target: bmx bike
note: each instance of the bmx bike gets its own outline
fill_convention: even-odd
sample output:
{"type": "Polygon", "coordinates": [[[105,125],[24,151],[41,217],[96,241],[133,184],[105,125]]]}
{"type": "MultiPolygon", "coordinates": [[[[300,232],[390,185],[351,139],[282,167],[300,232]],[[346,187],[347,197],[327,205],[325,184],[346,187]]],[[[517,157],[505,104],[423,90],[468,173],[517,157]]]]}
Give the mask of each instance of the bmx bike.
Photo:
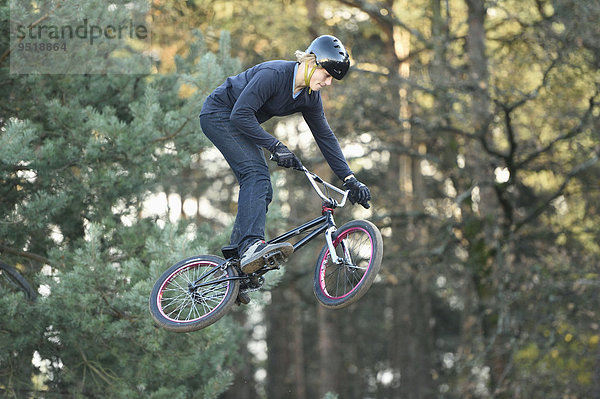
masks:
{"type": "MultiPolygon", "coordinates": [[[[277,251],[265,255],[265,265],[254,273],[244,274],[240,268],[240,257],[235,246],[226,246],[221,249],[224,258],[213,255],[198,255],[180,261],[165,271],[156,282],[150,294],[149,305],[151,316],[159,326],[172,332],[188,332],[205,328],[222,318],[234,304],[247,304],[249,300],[248,292],[259,290],[265,280],[263,276],[268,272],[279,268],[286,259],[277,251]]],[[[334,209],[344,207],[348,199],[349,193],[325,181],[302,166],[299,170],[303,172],[317,194],[323,202],[320,216],[273,239],[267,243],[280,243],[301,235],[293,245],[294,253],[316,237],[324,237],[325,243],[316,261],[313,290],[317,300],[325,307],[335,309],[345,307],[357,301],[368,291],[380,269],[383,253],[383,241],[379,229],[372,223],[366,220],[353,220],[337,228],[333,217],[334,209]],[[342,197],[339,201],[323,193],[332,191],[342,197]]]]}

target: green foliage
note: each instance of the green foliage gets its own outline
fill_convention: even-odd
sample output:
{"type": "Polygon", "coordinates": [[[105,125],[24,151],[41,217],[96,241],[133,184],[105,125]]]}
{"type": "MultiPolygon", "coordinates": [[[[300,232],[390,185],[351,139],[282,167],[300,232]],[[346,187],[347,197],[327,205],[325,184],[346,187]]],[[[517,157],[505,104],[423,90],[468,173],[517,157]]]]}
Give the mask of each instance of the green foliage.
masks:
{"type": "MultiPolygon", "coordinates": [[[[153,75],[9,75],[6,58],[0,61],[0,204],[0,255],[48,293],[32,307],[10,292],[0,294],[0,387],[6,397],[19,397],[25,390],[44,391],[30,396],[197,397],[238,397],[253,391],[254,368],[233,364],[243,360],[266,369],[267,376],[255,389],[277,398],[304,384],[305,397],[492,397],[504,398],[589,397],[598,391],[598,267],[599,262],[598,153],[598,2],[566,0],[480,2],[327,0],[319,2],[223,1],[154,2],[152,7],[153,45],[160,57],[153,75]],[[284,273],[269,279],[267,288],[277,285],[268,304],[253,293],[254,310],[264,310],[245,334],[258,348],[267,345],[268,359],[253,358],[239,342],[244,316],[240,311],[199,333],[175,335],[154,328],[146,315],[147,294],[153,281],[167,265],[197,252],[216,253],[228,235],[227,216],[235,214],[236,181],[220,159],[207,152],[196,118],[204,96],[228,75],[266,59],[290,59],[317,34],[336,34],[350,50],[353,68],[347,77],[323,92],[326,115],[361,180],[370,186],[374,199],[372,209],[346,213],[375,220],[385,233],[384,270],[367,296],[355,307],[325,314],[316,311],[310,288],[316,245],[294,255],[284,273]],[[212,208],[183,224],[171,224],[165,215],[143,218],[140,212],[149,193],[161,191],[208,200],[212,208]],[[324,381],[324,371],[336,376],[324,381]]],[[[304,219],[313,209],[301,178],[286,172],[272,179],[279,189],[270,213],[269,236],[304,219]]],[[[299,128],[280,139],[289,140],[309,167],[321,169],[321,157],[299,128]]],[[[0,25],[0,57],[8,50],[8,23],[0,25]]],[[[0,0],[0,21],[9,20],[7,0],[0,0]]],[[[275,133],[275,120],[264,127],[275,133]]]]}
{"type": "MultiPolygon", "coordinates": [[[[239,62],[227,54],[229,38],[223,34],[221,53],[208,53],[200,33],[194,32],[191,53],[177,57],[177,68],[168,74],[128,75],[9,75],[7,59],[0,61],[1,96],[9,100],[0,106],[0,254],[3,261],[17,266],[41,294],[35,304],[28,304],[17,294],[0,291],[0,395],[8,397],[89,397],[216,398],[231,384],[239,337],[239,327],[229,319],[198,333],[171,334],[154,326],[148,312],[148,296],[155,280],[166,268],[182,258],[208,251],[204,244],[216,235],[208,228],[190,228],[189,223],[172,224],[166,215],[143,218],[143,202],[151,193],[169,189],[206,144],[196,120],[204,97],[226,77],[239,69],[239,62]]],[[[8,1],[1,1],[0,11],[3,21],[8,19],[8,1]]],[[[8,50],[8,33],[1,38],[0,54],[8,50]]],[[[81,7],[100,6],[97,1],[82,2],[81,7]]]]}
{"type": "MultiPolygon", "coordinates": [[[[76,393],[86,396],[100,391],[109,398],[140,394],[151,396],[178,395],[212,398],[226,388],[232,378],[228,368],[235,359],[235,328],[228,322],[196,334],[173,334],[157,328],[148,316],[148,294],[159,273],[175,259],[204,251],[202,247],[185,235],[185,230],[169,226],[161,230],[156,227],[146,230],[146,245],[142,249],[124,239],[137,230],[136,226],[114,229],[106,228],[104,224],[92,224],[88,231],[88,240],[71,254],[66,268],[44,277],[41,283],[51,293],[40,299],[35,306],[36,325],[45,326],[42,342],[37,349],[42,359],[51,359],[44,372],[46,384],[51,391],[76,393]],[[115,247],[124,252],[115,262],[115,247]],[[121,244],[113,246],[105,246],[106,241],[121,244]]],[[[52,256],[62,256],[57,251],[52,256]]]]}

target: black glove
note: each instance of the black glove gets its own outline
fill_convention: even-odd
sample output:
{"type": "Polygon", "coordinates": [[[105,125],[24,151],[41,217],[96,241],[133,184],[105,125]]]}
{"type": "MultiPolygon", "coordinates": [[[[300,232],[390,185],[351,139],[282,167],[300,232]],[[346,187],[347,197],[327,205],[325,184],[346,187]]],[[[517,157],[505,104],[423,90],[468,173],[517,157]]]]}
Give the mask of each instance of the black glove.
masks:
{"type": "Polygon", "coordinates": [[[352,204],[358,203],[367,209],[371,207],[368,202],[371,200],[371,196],[370,191],[366,185],[358,181],[355,177],[351,177],[345,181],[343,185],[346,189],[350,191],[348,198],[352,204]]]}
{"type": "Polygon", "coordinates": [[[302,164],[299,158],[282,143],[279,141],[272,151],[271,160],[277,162],[277,165],[283,167],[288,168],[292,167],[295,169],[301,169],[303,165],[302,164]]]}

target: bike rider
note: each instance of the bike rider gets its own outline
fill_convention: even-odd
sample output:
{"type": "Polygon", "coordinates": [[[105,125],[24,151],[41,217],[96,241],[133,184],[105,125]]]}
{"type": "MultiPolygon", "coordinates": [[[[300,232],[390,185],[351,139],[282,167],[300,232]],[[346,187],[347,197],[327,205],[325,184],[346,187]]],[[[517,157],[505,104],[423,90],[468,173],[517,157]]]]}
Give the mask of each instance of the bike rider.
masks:
{"type": "Polygon", "coordinates": [[[267,244],[264,239],[267,209],[273,194],[268,167],[262,149],[266,148],[280,167],[302,168],[300,159],[282,143],[259,125],[274,116],[283,116],[301,112],[312,133],[319,148],[333,171],[344,183],[344,187],[350,191],[349,200],[367,207],[371,197],[369,189],[355,178],[325,117],[320,92],[322,88],[331,85],[333,78],[340,80],[346,75],[350,65],[349,56],[340,40],[333,36],[325,35],[316,38],[305,51],[296,51],[297,61],[267,61],[229,78],[206,98],[200,114],[200,121],[203,132],[220,151],[232,169],[240,185],[237,214],[230,241],[231,245],[237,245],[241,258],[241,268],[244,273],[253,273],[264,265],[264,255],[279,251],[287,258],[294,250],[290,243],[267,244]]]}

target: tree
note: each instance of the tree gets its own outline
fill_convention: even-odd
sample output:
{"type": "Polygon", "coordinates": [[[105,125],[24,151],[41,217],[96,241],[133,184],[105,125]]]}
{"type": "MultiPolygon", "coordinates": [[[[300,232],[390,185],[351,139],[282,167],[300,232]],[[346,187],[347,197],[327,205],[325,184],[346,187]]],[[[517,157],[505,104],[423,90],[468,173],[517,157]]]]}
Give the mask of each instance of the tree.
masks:
{"type": "MultiPolygon", "coordinates": [[[[215,398],[231,384],[239,334],[235,324],[229,319],[199,334],[176,335],[154,328],[147,310],[147,298],[154,280],[167,266],[184,257],[207,251],[225,238],[184,222],[171,223],[167,212],[147,215],[143,206],[150,193],[164,191],[207,143],[198,134],[197,116],[203,99],[215,83],[239,68],[238,62],[229,58],[227,36],[223,35],[220,54],[207,52],[202,37],[197,34],[184,57],[176,56],[176,70],[166,74],[77,74],[65,75],[9,74],[8,57],[0,61],[1,98],[10,99],[0,105],[0,197],[0,258],[15,267],[41,292],[35,304],[27,304],[22,297],[2,291],[0,306],[2,315],[0,363],[0,391],[4,397],[123,397],[131,396],[215,398]]],[[[1,54],[16,50],[8,44],[8,24],[2,24],[1,54]]],[[[84,16],[99,4],[92,2],[79,2],[84,16]]],[[[0,3],[1,19],[8,21],[8,3],[0,3]]],[[[31,3],[20,3],[28,11],[31,3]]]]}
{"type": "MultiPolygon", "coordinates": [[[[548,308],[535,306],[550,300],[561,308],[559,297],[565,299],[585,276],[588,272],[573,267],[584,251],[586,259],[598,257],[597,248],[587,239],[597,234],[595,227],[587,238],[564,224],[571,209],[586,209],[586,214],[597,216],[588,198],[595,191],[587,180],[598,167],[598,150],[593,140],[598,111],[597,54],[593,31],[586,24],[568,23],[597,16],[597,8],[564,2],[513,2],[500,5],[488,2],[447,3],[443,13],[437,2],[431,2],[431,15],[426,4],[377,7],[372,2],[346,1],[364,12],[381,28],[381,45],[369,44],[378,51],[394,45],[393,28],[399,27],[411,35],[411,77],[404,81],[411,102],[409,120],[399,120],[409,126],[413,139],[409,146],[392,145],[397,141],[382,134],[382,147],[392,154],[386,172],[400,167],[397,160],[407,153],[416,160],[415,170],[426,186],[425,207],[414,223],[428,230],[427,236],[438,238],[412,247],[404,245],[407,257],[416,263],[412,273],[403,273],[399,278],[426,281],[432,296],[444,299],[460,316],[460,346],[451,345],[455,338],[445,336],[436,356],[459,378],[440,381],[440,389],[450,389],[458,397],[492,396],[505,397],[535,397],[553,392],[575,392],[583,397],[593,389],[592,377],[565,361],[561,366],[567,375],[577,375],[579,383],[538,378],[541,384],[530,384],[535,372],[521,362],[527,355],[536,358],[528,364],[540,372],[547,363],[545,355],[534,351],[542,347],[548,352],[588,364],[595,359],[594,329],[580,312],[554,317],[548,308]],[[543,338],[543,334],[557,334],[569,341],[562,324],[580,326],[581,347],[591,348],[588,355],[571,345],[572,352],[543,338]],[[525,369],[529,370],[524,381],[517,377],[525,369]],[[542,324],[544,333],[535,332],[542,324]],[[538,299],[530,297],[533,289],[538,299]]],[[[392,231],[407,231],[391,204],[388,213],[392,231]]],[[[453,323],[437,324],[445,319],[436,314],[436,330],[450,329],[453,323]]],[[[399,77],[382,69],[379,76],[392,82],[399,77]]],[[[419,327],[417,334],[432,334],[426,328],[419,327]]],[[[387,106],[376,103],[371,114],[387,106]]],[[[418,319],[409,318],[405,322],[418,326],[418,319]]],[[[360,126],[358,120],[350,119],[349,125],[360,126]]],[[[365,50],[364,60],[375,58],[365,50]]],[[[374,131],[385,132],[383,124],[374,131]]],[[[402,301],[414,300],[413,293],[402,301]]],[[[360,76],[372,76],[370,69],[360,76]]],[[[444,366],[434,370],[446,373],[444,366]]]]}
{"type": "MultiPolygon", "coordinates": [[[[125,129],[137,127],[142,114],[153,115],[151,126],[162,126],[167,111],[199,108],[200,98],[236,69],[226,54],[238,54],[245,67],[271,58],[287,58],[319,34],[337,34],[351,51],[352,69],[344,81],[323,92],[326,114],[356,173],[372,190],[374,201],[370,211],[354,207],[339,213],[338,223],[346,216],[368,218],[376,222],[385,236],[384,268],[370,292],[353,307],[335,312],[317,308],[310,290],[315,248],[305,248],[291,259],[277,288],[270,293],[254,293],[251,319],[240,312],[184,343],[163,341],[162,332],[153,332],[153,342],[170,347],[167,363],[186,345],[200,345],[218,361],[207,370],[229,370],[214,387],[219,392],[227,381],[235,381],[222,397],[322,397],[326,394],[343,397],[485,398],[592,397],[598,390],[598,227],[598,10],[596,3],[567,0],[496,1],[384,1],[362,0],[247,3],[198,0],[154,4],[151,11],[157,34],[153,40],[162,53],[157,75],[120,80],[85,78],[52,80],[4,75],[2,89],[16,103],[2,102],[2,160],[32,160],[3,174],[2,211],[1,237],[16,237],[2,248],[2,258],[51,291],[33,307],[12,296],[3,296],[11,322],[3,341],[2,371],[25,376],[32,375],[31,356],[36,351],[62,380],[52,389],[77,389],[69,381],[85,376],[87,393],[97,384],[124,392],[140,391],[124,380],[143,380],[146,394],[160,395],[152,373],[134,376],[111,351],[101,352],[91,344],[87,363],[73,347],[65,348],[50,338],[49,319],[71,344],[80,338],[70,334],[69,319],[56,314],[56,307],[71,306],[89,326],[119,325],[97,339],[109,350],[116,336],[134,337],[131,353],[158,354],[145,338],[151,327],[144,325],[142,336],[124,327],[139,310],[130,298],[143,292],[151,280],[142,270],[158,258],[185,255],[201,239],[223,231],[223,237],[201,240],[209,253],[218,251],[235,210],[236,183],[227,167],[202,148],[189,164],[180,148],[193,148],[198,137],[187,131],[194,122],[151,136],[137,128],[155,161],[120,155],[116,165],[100,155],[94,166],[106,176],[127,171],[136,185],[125,189],[125,179],[95,178],[95,171],[52,158],[44,170],[27,152],[51,154],[41,138],[37,131],[94,130],[95,125],[69,108],[93,115],[105,125],[107,103],[125,129]],[[197,199],[206,209],[186,219],[196,225],[198,241],[181,239],[192,226],[170,226],[160,229],[137,214],[145,189],[197,199]],[[231,367],[227,347],[212,339],[232,325],[245,325],[245,343],[235,358],[249,363],[231,367]],[[202,27],[207,47],[221,55],[205,55],[201,70],[173,54],[196,59],[207,51],[192,46],[191,27],[202,27]],[[96,303],[78,290],[79,303],[69,302],[69,289],[98,291],[96,303]],[[94,99],[65,102],[62,93],[94,93],[94,99]],[[45,218],[41,225],[16,232],[9,226],[45,218]],[[159,112],[144,107],[141,95],[158,99],[159,112]],[[231,28],[231,47],[220,44],[221,28],[231,28]],[[70,375],[57,359],[82,366],[70,375]],[[32,136],[9,145],[8,126],[12,135],[32,136]],[[43,205],[62,193],[66,204],[43,205]],[[75,189],[52,190],[63,185],[44,183],[40,176],[75,189]],[[158,166],[169,159],[180,174],[158,166]],[[145,181],[138,165],[155,174],[145,181]],[[45,106],[48,98],[70,108],[45,106]],[[51,231],[61,231],[62,241],[56,243],[51,231]],[[91,207],[97,216],[77,216],[91,207]],[[94,196],[77,194],[97,186],[94,196]],[[58,282],[51,274],[68,270],[58,282]],[[91,269],[89,259],[98,259],[99,268],[91,269]],[[34,272],[45,264],[48,275],[34,272]],[[18,334],[29,326],[32,334],[18,334]],[[28,319],[42,322],[27,326],[28,319]]],[[[277,195],[270,211],[269,235],[303,220],[315,205],[301,175],[285,172],[272,175],[277,195]]],[[[329,180],[329,171],[297,117],[271,121],[264,126],[287,143],[310,168],[329,180]]],[[[208,388],[207,371],[199,368],[204,384],[174,379],[162,387],[169,391],[179,384],[189,392],[208,388]]],[[[103,147],[80,139],[81,132],[58,144],[66,150],[103,147]]],[[[196,112],[171,112],[172,122],[196,112]]],[[[110,150],[118,150],[126,142],[112,140],[110,150]]],[[[113,349],[129,353],[129,348],[118,341],[113,349]]]]}
{"type": "MultiPolygon", "coordinates": [[[[540,386],[528,382],[549,363],[546,356],[530,348],[545,347],[545,353],[593,364],[596,352],[594,328],[583,312],[559,312],[560,307],[593,309],[566,300],[582,282],[593,285],[594,268],[577,270],[575,263],[594,264],[599,252],[589,238],[597,236],[597,229],[586,222],[585,234],[567,220],[583,221],[577,214],[595,219],[594,184],[588,180],[598,168],[598,151],[594,141],[598,112],[596,32],[590,25],[565,21],[586,21],[597,15],[597,7],[566,2],[512,2],[501,5],[485,2],[374,2],[361,0],[322,3],[320,12],[335,10],[326,24],[345,38],[354,59],[353,70],[335,96],[347,101],[332,107],[334,130],[350,143],[366,140],[362,158],[352,165],[363,166],[361,176],[371,186],[377,206],[374,216],[389,238],[385,244],[388,273],[382,274],[390,296],[379,307],[398,319],[395,338],[387,341],[382,350],[363,357],[358,368],[368,375],[368,366],[377,363],[375,375],[407,376],[421,366],[420,379],[430,372],[440,391],[457,397],[535,395],[539,392],[576,392],[584,397],[594,387],[592,377],[565,361],[560,367],[580,382],[539,378],[540,386]],[[556,347],[543,334],[557,334],[572,343],[574,332],[567,336],[563,324],[580,326],[581,347],[556,347]],[[558,318],[548,316],[550,309],[533,304],[555,302],[558,318]],[[397,74],[402,64],[410,63],[410,75],[397,74]],[[538,354],[528,367],[522,360],[525,354],[538,354]],[[408,52],[397,51],[407,47],[402,31],[409,40],[408,52]],[[547,326],[543,333],[534,332],[539,325],[547,326]],[[411,348],[415,348],[419,358],[411,358],[411,348]],[[526,368],[524,380],[517,376],[526,368]]],[[[386,384],[395,395],[430,397],[432,384],[411,377],[386,384]]],[[[363,316],[386,329],[385,314],[371,311],[363,316]]],[[[593,304],[595,300],[583,294],[582,301],[593,304]]]]}

